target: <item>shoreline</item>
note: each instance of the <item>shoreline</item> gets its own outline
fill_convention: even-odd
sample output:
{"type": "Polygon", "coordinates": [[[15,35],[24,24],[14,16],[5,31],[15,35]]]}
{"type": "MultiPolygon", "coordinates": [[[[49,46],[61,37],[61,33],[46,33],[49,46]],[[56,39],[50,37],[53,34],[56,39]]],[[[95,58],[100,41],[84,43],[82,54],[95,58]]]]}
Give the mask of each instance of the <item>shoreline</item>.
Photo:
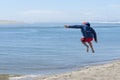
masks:
{"type": "Polygon", "coordinates": [[[85,67],[80,69],[80,70],[70,72],[61,74],[51,75],[45,77],[41,77],[35,80],[120,80],[120,60],[114,60],[108,63],[98,65],[90,66],[85,67]]]}
{"type": "Polygon", "coordinates": [[[58,74],[42,75],[17,75],[16,77],[8,75],[6,75],[10,78],[6,79],[1,79],[4,80],[120,80],[120,59],[115,60],[117,59],[110,61],[105,63],[87,66],[84,67],[79,69],[80,70],[76,70],[69,72],[62,73],[58,74]]]}

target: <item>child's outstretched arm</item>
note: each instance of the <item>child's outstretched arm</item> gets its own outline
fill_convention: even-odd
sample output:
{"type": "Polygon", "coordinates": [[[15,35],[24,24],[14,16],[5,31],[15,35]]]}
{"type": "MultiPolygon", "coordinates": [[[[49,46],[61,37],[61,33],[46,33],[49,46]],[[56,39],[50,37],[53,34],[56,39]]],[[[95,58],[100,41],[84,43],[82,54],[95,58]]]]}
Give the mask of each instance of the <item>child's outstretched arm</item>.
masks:
{"type": "Polygon", "coordinates": [[[74,25],[72,26],[64,25],[65,28],[82,28],[84,26],[80,25],[74,25]]]}

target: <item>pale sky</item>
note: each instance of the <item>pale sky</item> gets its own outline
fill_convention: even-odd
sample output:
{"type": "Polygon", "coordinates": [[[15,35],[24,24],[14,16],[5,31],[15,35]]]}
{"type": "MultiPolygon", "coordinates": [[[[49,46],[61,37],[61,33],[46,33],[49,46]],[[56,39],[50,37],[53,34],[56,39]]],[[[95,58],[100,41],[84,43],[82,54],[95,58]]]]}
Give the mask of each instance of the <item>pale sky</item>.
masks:
{"type": "Polygon", "coordinates": [[[12,20],[26,22],[31,22],[29,23],[38,22],[76,22],[87,21],[104,22],[108,21],[112,22],[112,21],[116,22],[120,22],[120,0],[0,0],[0,20],[12,20]]]}

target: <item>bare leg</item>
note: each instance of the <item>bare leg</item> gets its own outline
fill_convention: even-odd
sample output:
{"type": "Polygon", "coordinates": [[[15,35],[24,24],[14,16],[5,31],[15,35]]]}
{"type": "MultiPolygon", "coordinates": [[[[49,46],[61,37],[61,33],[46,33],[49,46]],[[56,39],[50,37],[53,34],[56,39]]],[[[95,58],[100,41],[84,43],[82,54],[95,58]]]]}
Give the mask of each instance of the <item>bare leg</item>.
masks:
{"type": "Polygon", "coordinates": [[[87,50],[87,53],[89,51],[89,47],[85,42],[81,42],[86,46],[87,50]]]}
{"type": "Polygon", "coordinates": [[[88,42],[89,45],[93,53],[95,53],[94,49],[91,42],[88,42]]]}

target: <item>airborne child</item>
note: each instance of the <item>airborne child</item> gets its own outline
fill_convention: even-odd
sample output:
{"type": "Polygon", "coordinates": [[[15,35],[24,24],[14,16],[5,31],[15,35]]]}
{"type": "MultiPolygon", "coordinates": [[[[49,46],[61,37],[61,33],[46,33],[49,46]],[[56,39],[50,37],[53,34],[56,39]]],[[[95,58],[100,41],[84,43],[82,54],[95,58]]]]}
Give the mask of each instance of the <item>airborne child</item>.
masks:
{"type": "Polygon", "coordinates": [[[94,41],[97,42],[97,36],[95,31],[91,26],[90,28],[90,23],[88,22],[82,22],[82,25],[74,25],[70,26],[66,25],[63,27],[68,28],[74,28],[81,29],[81,30],[83,37],[80,39],[82,43],[86,46],[87,50],[88,53],[89,49],[89,45],[93,53],[95,53],[94,49],[92,45],[92,41],[94,37],[94,41]],[[88,43],[88,44],[87,45],[87,43],[88,43]]]}

